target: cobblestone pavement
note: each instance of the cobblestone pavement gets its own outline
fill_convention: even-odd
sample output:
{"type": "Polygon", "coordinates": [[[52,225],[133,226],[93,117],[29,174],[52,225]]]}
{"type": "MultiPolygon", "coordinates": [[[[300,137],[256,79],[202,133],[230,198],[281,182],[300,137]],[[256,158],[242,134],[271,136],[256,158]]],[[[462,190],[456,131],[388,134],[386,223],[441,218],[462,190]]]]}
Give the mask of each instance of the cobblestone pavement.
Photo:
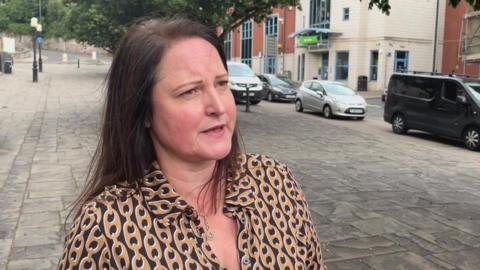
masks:
{"type": "MultiPolygon", "coordinates": [[[[262,102],[249,113],[244,113],[242,105],[238,107],[239,124],[247,151],[268,154],[286,163],[293,171],[306,193],[323,247],[329,270],[359,269],[480,269],[480,153],[467,151],[457,144],[420,133],[407,136],[395,136],[377,115],[363,121],[327,120],[316,114],[294,112],[292,104],[262,102]]],[[[33,269],[54,269],[61,253],[64,235],[63,226],[69,204],[75,197],[84,180],[86,167],[96,146],[98,125],[101,111],[102,83],[107,67],[99,66],[47,65],[36,84],[31,82],[31,65],[16,63],[13,75],[0,74],[0,270],[33,269]]]]}

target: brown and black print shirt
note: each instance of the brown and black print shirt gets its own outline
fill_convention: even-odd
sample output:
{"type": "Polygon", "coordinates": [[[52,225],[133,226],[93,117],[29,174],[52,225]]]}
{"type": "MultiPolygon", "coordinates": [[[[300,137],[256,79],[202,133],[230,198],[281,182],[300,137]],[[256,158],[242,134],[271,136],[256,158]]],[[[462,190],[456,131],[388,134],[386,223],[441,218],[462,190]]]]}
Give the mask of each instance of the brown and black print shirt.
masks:
{"type": "MultiPolygon", "coordinates": [[[[224,269],[219,263],[208,243],[197,212],[175,191],[155,164],[143,180],[139,189],[125,187],[111,186],[85,206],[66,237],[66,243],[63,255],[59,263],[59,269],[224,269]]],[[[223,212],[228,216],[236,220],[238,228],[238,249],[241,269],[325,269],[318,239],[305,198],[299,186],[286,166],[268,157],[260,155],[243,155],[242,160],[242,172],[228,181],[223,212]]]]}

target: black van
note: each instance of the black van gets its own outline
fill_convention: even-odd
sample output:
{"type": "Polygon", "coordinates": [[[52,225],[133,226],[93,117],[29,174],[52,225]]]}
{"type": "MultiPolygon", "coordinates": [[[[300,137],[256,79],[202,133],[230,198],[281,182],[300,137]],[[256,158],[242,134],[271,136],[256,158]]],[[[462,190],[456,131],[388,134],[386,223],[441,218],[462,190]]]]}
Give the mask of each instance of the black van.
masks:
{"type": "Polygon", "coordinates": [[[409,74],[392,74],[388,87],[388,92],[385,104],[384,120],[392,124],[393,133],[404,134],[410,129],[416,129],[464,141],[466,148],[473,150],[480,150],[480,79],[448,75],[417,73],[409,74]]]}

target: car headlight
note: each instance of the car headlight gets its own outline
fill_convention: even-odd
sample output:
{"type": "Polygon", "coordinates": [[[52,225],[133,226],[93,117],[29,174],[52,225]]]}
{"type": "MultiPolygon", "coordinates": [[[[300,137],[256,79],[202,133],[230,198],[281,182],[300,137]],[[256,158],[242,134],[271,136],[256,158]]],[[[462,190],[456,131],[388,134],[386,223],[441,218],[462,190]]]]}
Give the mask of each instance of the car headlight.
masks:
{"type": "Polygon", "coordinates": [[[345,106],[347,106],[347,103],[344,102],[336,99],[332,97],[331,98],[332,102],[333,102],[338,105],[345,106]]]}

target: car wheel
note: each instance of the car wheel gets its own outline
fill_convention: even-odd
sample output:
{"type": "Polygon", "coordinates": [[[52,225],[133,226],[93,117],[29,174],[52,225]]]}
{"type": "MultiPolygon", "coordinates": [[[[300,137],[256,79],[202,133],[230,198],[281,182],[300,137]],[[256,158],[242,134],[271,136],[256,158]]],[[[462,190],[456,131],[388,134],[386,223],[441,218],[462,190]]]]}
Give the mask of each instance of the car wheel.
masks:
{"type": "Polygon", "coordinates": [[[268,92],[267,95],[267,100],[270,102],[274,101],[273,96],[274,95],[270,92],[268,92]]]}
{"type": "Polygon", "coordinates": [[[480,129],[476,127],[470,127],[466,129],[464,133],[464,142],[466,147],[471,150],[476,150],[476,151],[480,150],[480,129]]]}
{"type": "Polygon", "coordinates": [[[360,120],[364,120],[365,117],[357,117],[356,119],[362,121],[360,120]]]}
{"type": "Polygon", "coordinates": [[[332,114],[331,109],[329,105],[326,105],[323,109],[323,114],[325,118],[332,118],[332,114]]]}
{"type": "Polygon", "coordinates": [[[402,114],[398,113],[399,114],[395,114],[392,121],[392,129],[394,133],[400,134],[404,134],[406,133],[408,129],[406,126],[406,124],[404,116],[402,114]]]}
{"type": "Polygon", "coordinates": [[[297,99],[295,102],[295,108],[297,112],[303,112],[303,108],[302,103],[300,99],[297,99]]]}

